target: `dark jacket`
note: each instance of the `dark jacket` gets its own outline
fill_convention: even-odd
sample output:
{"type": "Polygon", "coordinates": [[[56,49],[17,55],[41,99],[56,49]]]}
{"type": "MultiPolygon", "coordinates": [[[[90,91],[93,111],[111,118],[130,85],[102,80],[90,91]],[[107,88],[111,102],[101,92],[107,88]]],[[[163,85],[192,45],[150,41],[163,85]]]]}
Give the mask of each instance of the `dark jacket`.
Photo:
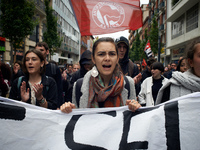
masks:
{"type": "MultiPolygon", "coordinates": [[[[124,75],[132,77],[132,78],[139,74],[139,70],[136,64],[133,63],[129,58],[128,53],[129,55],[129,50],[130,48],[128,39],[122,36],[121,37],[115,40],[116,45],[117,44],[121,43],[125,43],[127,46],[127,48],[124,58],[119,60],[119,64],[122,71],[124,75]]],[[[136,91],[136,95],[138,95],[140,91],[141,85],[140,81],[139,83],[135,85],[136,91]]]]}
{"type": "Polygon", "coordinates": [[[63,92],[63,86],[61,74],[60,70],[56,65],[52,63],[48,63],[46,66],[46,71],[45,75],[51,77],[55,80],[57,87],[57,93],[58,97],[57,104],[57,108],[61,108],[59,107],[64,103],[63,92]]]}
{"type": "Polygon", "coordinates": [[[129,47],[129,42],[125,37],[121,36],[120,38],[116,39],[115,43],[117,44],[121,43],[125,43],[127,46],[127,48],[124,58],[119,60],[119,63],[122,71],[124,75],[127,75],[132,77],[132,78],[139,74],[139,71],[137,65],[136,65],[130,60],[128,55],[129,53],[130,45],[129,47]]]}
{"type": "Polygon", "coordinates": [[[0,69],[0,96],[6,97],[6,93],[7,94],[9,90],[10,82],[9,81],[6,83],[3,77],[2,72],[0,69]]]}
{"type": "Polygon", "coordinates": [[[70,81],[71,84],[75,84],[73,83],[75,82],[79,79],[84,77],[84,76],[87,72],[87,70],[85,70],[84,65],[85,62],[87,61],[91,61],[91,51],[87,50],[86,51],[82,53],[79,63],[80,65],[80,69],[76,72],[72,74],[72,77],[70,81]]]}
{"type": "Polygon", "coordinates": [[[141,83],[147,78],[151,76],[152,76],[151,71],[147,70],[149,69],[147,68],[142,72],[142,76],[141,83]]]}
{"type": "Polygon", "coordinates": [[[73,73],[71,78],[68,91],[67,96],[67,100],[65,98],[65,101],[68,101],[72,102],[72,92],[74,83],[79,79],[84,77],[84,76],[87,72],[87,70],[85,70],[84,65],[86,62],[91,62],[91,51],[87,50],[83,52],[80,59],[79,64],[80,64],[80,68],[77,72],[73,73]]]}
{"type": "Polygon", "coordinates": [[[13,72],[11,80],[11,87],[12,85],[13,81],[21,76],[24,76],[24,74],[22,70],[23,69],[19,69],[17,73],[15,74],[13,70],[13,72]]]}
{"type": "MultiPolygon", "coordinates": [[[[43,74],[41,83],[42,83],[44,87],[43,86],[43,91],[42,93],[43,97],[47,100],[48,104],[48,108],[51,109],[56,109],[57,107],[57,88],[55,80],[52,78],[44,75],[43,74]]],[[[12,99],[21,101],[21,96],[20,87],[18,89],[18,79],[19,79],[18,77],[15,81],[14,79],[13,85],[12,85],[9,97],[10,98],[12,99]]],[[[31,89],[29,85],[30,84],[27,84],[26,85],[26,89],[28,88],[30,89],[29,94],[30,94],[29,99],[27,102],[27,103],[31,103],[31,89]]],[[[24,76],[22,79],[21,83],[23,82],[24,81],[27,83],[28,83],[28,77],[28,76],[24,76]]],[[[38,102],[36,100],[36,105],[39,106],[40,106],[38,102]]]]}

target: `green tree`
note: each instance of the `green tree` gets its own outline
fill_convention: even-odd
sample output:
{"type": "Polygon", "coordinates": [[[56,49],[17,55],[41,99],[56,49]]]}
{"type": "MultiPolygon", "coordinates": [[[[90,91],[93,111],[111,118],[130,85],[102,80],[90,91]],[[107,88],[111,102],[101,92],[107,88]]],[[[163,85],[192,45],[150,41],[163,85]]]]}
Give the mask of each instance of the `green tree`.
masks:
{"type": "Polygon", "coordinates": [[[2,37],[3,36],[10,40],[11,46],[11,60],[10,62],[12,65],[13,61],[13,48],[14,50],[14,62],[16,59],[16,50],[20,45],[24,39],[26,37],[31,34],[32,34],[34,28],[36,24],[36,20],[35,22],[33,19],[35,8],[35,6],[33,1],[21,0],[1,0],[0,4],[0,8],[2,12],[2,13],[0,17],[0,24],[2,33],[2,37]]]}
{"type": "Polygon", "coordinates": [[[140,50],[141,52],[140,47],[140,43],[141,43],[140,39],[140,35],[138,34],[138,30],[135,32],[137,32],[135,40],[133,43],[134,44],[133,57],[134,61],[136,61],[140,60],[140,52],[141,54],[140,50]]]}
{"type": "Polygon", "coordinates": [[[55,50],[56,50],[56,48],[61,46],[62,39],[60,37],[57,32],[57,19],[53,14],[54,10],[49,6],[49,0],[45,0],[45,4],[46,8],[45,10],[46,14],[47,25],[46,23],[47,29],[46,33],[45,31],[44,34],[44,41],[48,44],[50,52],[50,55],[53,55],[55,50]]]}
{"type": "Polygon", "coordinates": [[[149,36],[150,46],[151,44],[151,49],[155,56],[158,52],[158,34],[159,32],[158,27],[158,23],[156,19],[156,15],[153,19],[153,21],[150,32],[149,36]]]}
{"type": "Polygon", "coordinates": [[[144,50],[148,40],[147,29],[145,29],[145,33],[144,36],[145,38],[141,41],[140,48],[140,60],[145,59],[147,59],[146,54],[144,50]]]}

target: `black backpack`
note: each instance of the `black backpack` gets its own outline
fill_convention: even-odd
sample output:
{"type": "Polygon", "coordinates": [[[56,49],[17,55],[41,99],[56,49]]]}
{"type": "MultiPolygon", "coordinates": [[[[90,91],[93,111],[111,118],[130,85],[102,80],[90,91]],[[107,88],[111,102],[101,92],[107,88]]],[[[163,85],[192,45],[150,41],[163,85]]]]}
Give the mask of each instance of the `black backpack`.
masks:
{"type": "Polygon", "coordinates": [[[56,65],[54,63],[50,63],[51,67],[51,71],[52,75],[56,75],[56,65]]]}
{"type": "MultiPolygon", "coordinates": [[[[81,78],[77,80],[75,89],[76,101],[78,108],[79,106],[80,98],[82,94],[81,91],[82,84],[83,82],[83,78],[81,78]]],[[[124,78],[126,82],[125,88],[128,90],[128,99],[130,96],[130,86],[128,78],[125,76],[124,77],[124,78]]]]}

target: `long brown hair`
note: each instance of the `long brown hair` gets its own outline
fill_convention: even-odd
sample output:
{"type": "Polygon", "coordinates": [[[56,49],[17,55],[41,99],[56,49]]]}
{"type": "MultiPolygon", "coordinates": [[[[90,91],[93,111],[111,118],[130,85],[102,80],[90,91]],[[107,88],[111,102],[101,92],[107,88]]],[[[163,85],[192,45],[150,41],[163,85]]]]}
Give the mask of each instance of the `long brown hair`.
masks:
{"type": "MultiPolygon", "coordinates": [[[[39,58],[41,62],[44,61],[45,62],[43,55],[40,50],[35,49],[31,49],[29,50],[25,53],[25,54],[23,58],[23,63],[22,67],[23,71],[26,75],[30,75],[29,74],[26,67],[26,58],[27,54],[32,52],[32,53],[36,54],[39,58]]],[[[43,75],[45,73],[46,69],[46,65],[44,64],[43,68],[42,66],[40,70],[40,75],[43,75]]]]}

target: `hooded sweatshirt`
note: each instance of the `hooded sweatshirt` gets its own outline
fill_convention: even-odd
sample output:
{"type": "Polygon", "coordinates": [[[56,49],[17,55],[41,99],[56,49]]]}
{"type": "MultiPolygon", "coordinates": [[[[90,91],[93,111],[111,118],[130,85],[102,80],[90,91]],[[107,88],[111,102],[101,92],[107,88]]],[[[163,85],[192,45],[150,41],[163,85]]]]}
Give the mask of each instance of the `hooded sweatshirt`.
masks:
{"type": "Polygon", "coordinates": [[[72,92],[74,83],[79,79],[84,77],[85,75],[88,71],[86,69],[85,71],[84,64],[88,64],[92,63],[91,57],[91,53],[92,54],[90,50],[87,50],[83,52],[80,59],[79,63],[80,65],[80,69],[74,73],[72,75],[69,86],[66,98],[65,102],[66,101],[72,101],[72,92]]]}
{"type": "Polygon", "coordinates": [[[83,78],[84,76],[87,72],[87,70],[85,70],[84,65],[85,64],[91,64],[92,62],[91,58],[91,54],[92,54],[90,50],[87,50],[82,53],[79,63],[80,65],[80,70],[79,70],[73,74],[72,73],[72,78],[70,82],[72,84],[78,80],[79,78],[83,78]]]}
{"type": "Polygon", "coordinates": [[[127,48],[124,58],[119,60],[119,63],[124,74],[127,74],[128,73],[129,65],[128,66],[129,61],[129,57],[128,57],[130,46],[129,48],[129,43],[127,39],[124,37],[122,36],[118,38],[115,40],[115,42],[118,46],[119,43],[125,43],[127,46],[127,48]]]}
{"type": "Polygon", "coordinates": [[[200,90],[200,78],[193,74],[192,70],[190,69],[183,73],[177,71],[173,72],[172,77],[167,83],[163,85],[159,92],[156,100],[156,104],[159,104],[168,100],[169,100],[185,95],[195,92],[199,92],[200,90]],[[167,96],[167,100],[166,98],[167,96]]]}

